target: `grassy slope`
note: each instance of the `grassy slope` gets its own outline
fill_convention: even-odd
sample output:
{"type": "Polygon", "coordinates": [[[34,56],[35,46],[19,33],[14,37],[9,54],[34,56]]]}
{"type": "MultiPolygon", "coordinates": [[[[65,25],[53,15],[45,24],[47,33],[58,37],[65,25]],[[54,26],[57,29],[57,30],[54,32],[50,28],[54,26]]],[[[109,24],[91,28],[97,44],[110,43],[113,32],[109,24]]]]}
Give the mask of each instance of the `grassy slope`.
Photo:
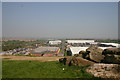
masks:
{"type": "Polygon", "coordinates": [[[79,66],[80,67],[76,66],[74,66],[68,67],[70,66],[65,66],[56,61],[49,62],[45,62],[31,61],[3,61],[3,70],[2,68],[3,72],[3,78],[93,78],[93,76],[88,73],[86,73],[84,69],[85,69],[85,67],[79,66]],[[65,68],[65,70],[64,71],[61,69],[65,68]]]}

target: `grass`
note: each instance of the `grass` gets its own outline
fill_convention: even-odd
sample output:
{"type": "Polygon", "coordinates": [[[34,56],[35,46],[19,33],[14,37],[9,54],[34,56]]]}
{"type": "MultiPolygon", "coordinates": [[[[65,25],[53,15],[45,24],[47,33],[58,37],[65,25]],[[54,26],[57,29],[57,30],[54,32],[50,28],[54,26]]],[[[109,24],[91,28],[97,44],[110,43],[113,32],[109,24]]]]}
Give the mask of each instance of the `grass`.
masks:
{"type": "Polygon", "coordinates": [[[86,72],[85,73],[85,68],[88,66],[66,66],[56,61],[47,62],[31,61],[3,61],[2,64],[2,69],[3,67],[2,72],[3,70],[2,77],[5,78],[95,78],[92,75],[86,72]],[[64,71],[63,69],[64,67],[64,71]]]}
{"type": "Polygon", "coordinates": [[[10,59],[12,58],[3,58],[3,60],[10,59]]]}

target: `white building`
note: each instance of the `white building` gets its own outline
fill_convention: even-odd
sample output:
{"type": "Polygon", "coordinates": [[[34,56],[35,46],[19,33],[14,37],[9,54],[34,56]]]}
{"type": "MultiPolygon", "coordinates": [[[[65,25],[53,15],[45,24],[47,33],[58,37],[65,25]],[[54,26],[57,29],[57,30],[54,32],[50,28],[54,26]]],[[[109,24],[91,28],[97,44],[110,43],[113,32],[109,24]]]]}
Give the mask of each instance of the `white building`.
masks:
{"type": "Polygon", "coordinates": [[[70,44],[79,43],[88,43],[95,42],[95,40],[66,40],[66,42],[70,44]]]}
{"type": "Polygon", "coordinates": [[[114,43],[100,43],[100,44],[109,46],[120,47],[120,44],[114,43]]]}
{"type": "Polygon", "coordinates": [[[61,44],[62,41],[60,40],[56,40],[52,41],[49,41],[49,44],[52,45],[56,45],[61,44]]]}
{"type": "Polygon", "coordinates": [[[75,54],[79,54],[80,51],[87,51],[85,50],[89,47],[70,47],[70,50],[72,54],[73,57],[74,55],[75,54]]]}
{"type": "Polygon", "coordinates": [[[96,45],[100,43],[98,42],[86,42],[89,43],[91,45],[96,45]]]}

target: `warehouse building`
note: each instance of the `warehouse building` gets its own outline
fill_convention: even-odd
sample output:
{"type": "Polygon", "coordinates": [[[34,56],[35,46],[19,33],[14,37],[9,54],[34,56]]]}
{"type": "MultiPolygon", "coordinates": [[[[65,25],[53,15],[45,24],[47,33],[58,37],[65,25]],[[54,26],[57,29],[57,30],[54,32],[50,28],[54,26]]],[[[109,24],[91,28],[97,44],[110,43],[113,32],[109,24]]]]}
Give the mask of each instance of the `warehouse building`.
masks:
{"type": "Polygon", "coordinates": [[[61,44],[62,41],[60,40],[56,40],[52,41],[49,41],[49,44],[52,45],[56,45],[61,44]]]}
{"type": "Polygon", "coordinates": [[[86,43],[95,42],[95,40],[66,40],[66,42],[70,44],[79,43],[86,43]]]}
{"type": "Polygon", "coordinates": [[[86,47],[90,47],[91,44],[92,46],[94,42],[96,45],[95,40],[66,40],[66,43],[73,46],[77,46],[86,47]]]}

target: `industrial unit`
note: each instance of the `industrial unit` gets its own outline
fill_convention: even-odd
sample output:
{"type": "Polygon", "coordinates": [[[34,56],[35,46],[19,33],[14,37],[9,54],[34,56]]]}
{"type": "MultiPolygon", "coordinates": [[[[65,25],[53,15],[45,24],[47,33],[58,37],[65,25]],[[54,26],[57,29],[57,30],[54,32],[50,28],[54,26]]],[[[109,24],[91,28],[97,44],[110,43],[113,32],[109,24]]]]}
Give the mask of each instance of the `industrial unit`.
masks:
{"type": "Polygon", "coordinates": [[[61,44],[62,41],[60,40],[56,40],[52,41],[49,41],[49,44],[52,45],[56,45],[61,44]]]}

